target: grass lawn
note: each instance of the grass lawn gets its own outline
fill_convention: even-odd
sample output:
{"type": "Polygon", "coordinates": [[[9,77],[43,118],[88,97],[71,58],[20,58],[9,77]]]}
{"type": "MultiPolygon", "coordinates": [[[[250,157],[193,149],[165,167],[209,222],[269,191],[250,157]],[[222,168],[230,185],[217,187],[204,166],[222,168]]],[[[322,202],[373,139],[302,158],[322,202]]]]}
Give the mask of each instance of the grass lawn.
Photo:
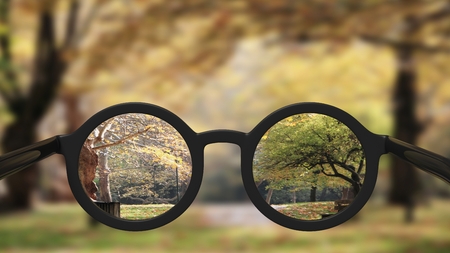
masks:
{"type": "Polygon", "coordinates": [[[202,206],[194,206],[172,223],[161,228],[144,232],[128,232],[116,230],[102,225],[89,227],[88,217],[77,204],[51,205],[43,205],[32,212],[12,214],[0,217],[0,252],[134,252],[313,252],[336,252],[340,253],[363,252],[373,253],[384,252],[416,253],[425,252],[435,253],[440,252],[450,252],[450,202],[440,201],[432,201],[429,206],[418,208],[416,214],[416,222],[407,225],[402,220],[403,210],[398,208],[374,205],[369,205],[363,209],[356,219],[335,228],[318,232],[302,232],[286,229],[271,223],[251,226],[240,226],[214,227],[202,217],[202,206]]]}
{"type": "Polygon", "coordinates": [[[120,213],[121,218],[132,220],[136,220],[147,219],[155,217],[160,215],[164,213],[168,210],[174,206],[171,204],[158,204],[136,205],[129,205],[121,204],[120,207],[120,213]]]}
{"type": "Polygon", "coordinates": [[[307,220],[313,220],[322,219],[322,214],[334,214],[338,212],[334,208],[334,201],[329,201],[327,202],[309,202],[290,204],[284,204],[285,207],[278,209],[278,211],[290,217],[298,219],[307,220]]]}

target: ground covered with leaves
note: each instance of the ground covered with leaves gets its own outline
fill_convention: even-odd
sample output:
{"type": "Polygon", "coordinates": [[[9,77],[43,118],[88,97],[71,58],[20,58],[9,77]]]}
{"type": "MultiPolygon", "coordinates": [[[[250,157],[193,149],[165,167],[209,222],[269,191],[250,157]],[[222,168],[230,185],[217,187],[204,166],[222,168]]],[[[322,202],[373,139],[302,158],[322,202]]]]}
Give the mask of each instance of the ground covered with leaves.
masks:
{"type": "Polygon", "coordinates": [[[327,214],[327,215],[334,214],[337,212],[334,208],[334,202],[333,201],[329,202],[315,202],[297,203],[293,204],[283,205],[277,208],[279,212],[280,212],[290,217],[298,219],[307,220],[311,220],[322,219],[322,215],[327,214]]]}

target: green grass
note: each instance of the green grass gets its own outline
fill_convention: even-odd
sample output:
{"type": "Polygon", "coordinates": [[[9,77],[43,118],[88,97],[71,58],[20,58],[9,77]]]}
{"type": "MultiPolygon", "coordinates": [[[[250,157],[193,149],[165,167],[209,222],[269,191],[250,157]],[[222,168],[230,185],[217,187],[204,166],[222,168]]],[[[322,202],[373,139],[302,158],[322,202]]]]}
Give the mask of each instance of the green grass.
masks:
{"type": "Polygon", "coordinates": [[[45,205],[30,213],[19,213],[0,217],[0,252],[133,252],[313,252],[341,252],[345,253],[358,252],[389,252],[412,253],[428,252],[432,253],[450,252],[450,202],[440,201],[433,201],[430,206],[419,208],[416,213],[416,221],[412,224],[405,224],[402,218],[403,212],[400,208],[372,205],[368,205],[357,218],[335,228],[318,232],[302,232],[286,229],[273,224],[266,224],[241,227],[232,226],[226,227],[215,227],[208,223],[199,206],[193,206],[179,218],[170,224],[154,230],[143,232],[128,232],[116,230],[102,225],[90,228],[87,215],[76,204],[64,205],[45,205]]]}
{"type": "Polygon", "coordinates": [[[137,205],[127,205],[121,204],[120,209],[120,214],[121,218],[132,220],[136,220],[149,219],[160,215],[164,213],[168,210],[174,206],[170,204],[159,204],[137,205]]]}
{"type": "Polygon", "coordinates": [[[307,220],[313,220],[322,219],[322,214],[334,214],[338,212],[334,208],[334,201],[330,201],[328,202],[309,202],[290,204],[285,204],[286,207],[278,210],[280,212],[290,217],[298,219],[307,220]]]}

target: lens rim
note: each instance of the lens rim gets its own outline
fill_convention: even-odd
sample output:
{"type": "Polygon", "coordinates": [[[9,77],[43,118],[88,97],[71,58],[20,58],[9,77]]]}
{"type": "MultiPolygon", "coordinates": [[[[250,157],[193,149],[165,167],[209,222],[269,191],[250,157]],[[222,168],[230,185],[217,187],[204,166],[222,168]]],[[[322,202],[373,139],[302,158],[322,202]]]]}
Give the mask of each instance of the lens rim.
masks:
{"type": "Polygon", "coordinates": [[[348,113],[338,108],[326,104],[316,103],[297,103],[282,108],[272,113],[266,117],[248,133],[247,147],[242,150],[241,163],[242,170],[241,171],[244,186],[250,199],[261,213],[274,222],[280,225],[291,229],[305,231],[315,231],[327,229],[343,223],[351,218],[358,213],[367,202],[372,193],[376,183],[378,171],[378,164],[380,156],[384,153],[384,137],[372,133],[348,113]],[[274,125],[280,121],[290,116],[303,113],[316,113],[326,115],[334,118],[345,124],[350,130],[354,132],[361,144],[365,153],[366,159],[366,173],[363,185],[361,190],[349,206],[344,210],[330,217],[319,220],[300,220],[285,215],[272,208],[261,196],[256,186],[253,175],[253,160],[255,151],[258,144],[263,135],[274,125]]]}
{"type": "Polygon", "coordinates": [[[203,174],[203,161],[195,158],[201,157],[198,148],[193,147],[192,143],[195,143],[196,133],[183,121],[173,113],[161,107],[155,105],[143,103],[126,103],[112,106],[105,109],[95,114],[89,119],[77,130],[74,133],[60,137],[61,145],[61,153],[65,156],[69,184],[75,198],[80,205],[90,216],[104,224],[114,228],[130,231],[138,231],[154,229],[169,223],[178,217],[190,206],[198,192],[203,174]],[[99,125],[110,118],[126,113],[142,113],[157,117],[165,121],[178,131],[188,146],[191,155],[192,167],[192,173],[189,185],[184,195],[176,205],[161,215],[149,219],[141,220],[128,220],[116,217],[109,214],[97,207],[85,193],[78,175],[78,161],[82,145],[93,130],[99,125]]]}

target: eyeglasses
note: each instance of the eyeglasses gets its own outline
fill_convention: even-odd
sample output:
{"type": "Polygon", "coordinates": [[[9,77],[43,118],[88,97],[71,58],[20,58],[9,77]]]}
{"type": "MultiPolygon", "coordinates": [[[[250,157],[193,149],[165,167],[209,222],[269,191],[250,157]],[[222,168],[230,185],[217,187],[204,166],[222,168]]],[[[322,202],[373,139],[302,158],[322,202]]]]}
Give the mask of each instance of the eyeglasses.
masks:
{"type": "Polygon", "coordinates": [[[93,116],[72,134],[56,136],[0,156],[0,180],[57,152],[65,157],[69,184],[76,199],[83,209],[95,219],[113,228],[132,231],[149,230],[165,225],[178,217],[190,206],[199,190],[203,174],[204,151],[205,145],[221,142],[232,143],[241,147],[241,169],[242,179],[248,196],[261,213],[279,225],[296,230],[313,231],[326,229],[339,225],[354,216],[367,202],[375,186],[378,170],[379,157],[389,152],[450,183],[450,160],[441,156],[391,137],[373,134],[347,113],[333,106],[317,103],[298,103],[277,110],[264,119],[249,133],[227,130],[218,130],[196,133],[176,115],[165,109],[151,104],[139,103],[125,103],[106,108],[93,116]]]}

